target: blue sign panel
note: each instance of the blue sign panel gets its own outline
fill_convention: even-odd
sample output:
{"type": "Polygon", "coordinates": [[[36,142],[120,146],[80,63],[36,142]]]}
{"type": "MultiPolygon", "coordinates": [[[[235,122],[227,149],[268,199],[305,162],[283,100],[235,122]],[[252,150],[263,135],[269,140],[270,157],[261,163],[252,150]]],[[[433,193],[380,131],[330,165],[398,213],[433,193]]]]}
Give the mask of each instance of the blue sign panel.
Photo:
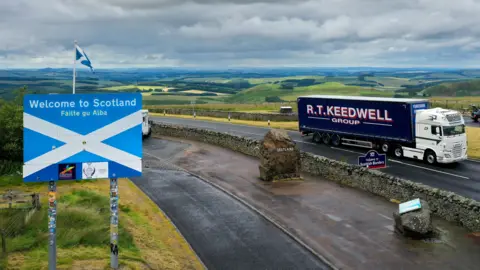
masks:
{"type": "Polygon", "coordinates": [[[64,180],[97,179],[141,176],[142,166],[142,97],[140,93],[116,93],[114,94],[69,94],[47,95],[26,95],[24,99],[24,156],[23,177],[25,182],[38,182],[64,180]]]}
{"type": "Polygon", "coordinates": [[[365,156],[359,156],[358,161],[358,165],[364,167],[366,167],[370,169],[375,169],[386,168],[386,155],[384,154],[380,154],[376,151],[375,150],[371,150],[367,152],[365,156]]]}

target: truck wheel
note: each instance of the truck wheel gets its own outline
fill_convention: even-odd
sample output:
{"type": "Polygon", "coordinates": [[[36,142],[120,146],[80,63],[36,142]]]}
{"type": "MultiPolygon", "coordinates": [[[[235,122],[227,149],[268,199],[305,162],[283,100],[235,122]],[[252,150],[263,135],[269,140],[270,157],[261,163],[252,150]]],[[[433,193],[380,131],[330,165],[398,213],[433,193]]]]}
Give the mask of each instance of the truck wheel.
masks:
{"type": "Polygon", "coordinates": [[[317,143],[321,143],[322,139],[322,137],[320,133],[316,132],[314,133],[312,138],[313,142],[317,143]]]}
{"type": "Polygon", "coordinates": [[[399,145],[395,147],[394,150],[394,156],[398,158],[402,158],[403,156],[403,150],[401,146],[399,145]]]}
{"type": "Polygon", "coordinates": [[[437,161],[435,152],[431,151],[432,150],[427,150],[425,154],[425,161],[429,164],[433,165],[436,164],[437,161]]]}
{"type": "Polygon", "coordinates": [[[322,136],[322,139],[323,143],[328,145],[330,142],[331,138],[329,134],[328,133],[324,133],[322,136]]]}
{"type": "Polygon", "coordinates": [[[333,146],[339,146],[341,143],[341,138],[338,134],[334,134],[336,135],[333,135],[331,141],[333,146]]]}
{"type": "Polygon", "coordinates": [[[381,147],[381,151],[384,153],[387,153],[389,150],[389,144],[387,142],[383,142],[385,143],[382,143],[381,147]]]}

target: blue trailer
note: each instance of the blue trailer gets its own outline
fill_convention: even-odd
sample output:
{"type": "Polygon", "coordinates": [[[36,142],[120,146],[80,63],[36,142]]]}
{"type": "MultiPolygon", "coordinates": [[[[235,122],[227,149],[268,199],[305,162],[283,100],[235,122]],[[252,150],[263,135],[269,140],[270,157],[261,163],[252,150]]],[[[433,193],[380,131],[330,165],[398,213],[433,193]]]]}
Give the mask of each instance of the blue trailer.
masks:
{"type": "Polygon", "coordinates": [[[392,153],[399,158],[405,156],[420,159],[424,159],[430,152],[434,152],[434,163],[443,159],[445,155],[438,152],[438,146],[429,146],[433,141],[438,142],[443,140],[438,135],[427,131],[436,127],[450,126],[459,123],[451,123],[446,120],[445,115],[458,115],[457,111],[438,109],[430,109],[428,100],[422,99],[363,97],[331,96],[324,95],[298,97],[297,101],[300,132],[304,135],[313,134],[312,138],[314,142],[319,143],[331,144],[335,146],[345,145],[376,149],[388,154],[392,153]]]}

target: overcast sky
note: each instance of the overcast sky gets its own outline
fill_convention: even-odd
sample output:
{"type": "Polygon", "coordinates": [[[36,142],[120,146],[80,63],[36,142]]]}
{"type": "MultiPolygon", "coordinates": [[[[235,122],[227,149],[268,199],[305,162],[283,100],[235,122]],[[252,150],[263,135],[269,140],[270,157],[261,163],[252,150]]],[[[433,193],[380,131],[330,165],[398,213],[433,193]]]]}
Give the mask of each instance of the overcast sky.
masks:
{"type": "Polygon", "coordinates": [[[480,0],[257,0],[18,0],[0,0],[0,68],[29,67],[71,67],[73,60],[73,45],[74,39],[86,51],[95,68],[134,67],[202,66],[206,67],[265,66],[373,66],[408,67],[423,66],[480,67],[480,0]]]}

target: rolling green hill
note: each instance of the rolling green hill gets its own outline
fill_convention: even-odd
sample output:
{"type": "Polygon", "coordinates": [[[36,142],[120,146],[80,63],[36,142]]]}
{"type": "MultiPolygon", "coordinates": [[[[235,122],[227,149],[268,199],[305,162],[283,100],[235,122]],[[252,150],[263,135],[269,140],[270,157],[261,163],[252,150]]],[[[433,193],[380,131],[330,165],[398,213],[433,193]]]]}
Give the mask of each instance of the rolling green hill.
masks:
{"type": "Polygon", "coordinates": [[[328,82],[326,83],[299,87],[285,88],[280,84],[261,84],[242,91],[230,97],[225,99],[225,101],[233,103],[267,102],[291,101],[295,101],[298,96],[319,94],[338,95],[369,96],[387,96],[389,97],[393,96],[393,92],[387,91],[382,91],[356,86],[349,86],[336,82],[328,82]]]}
{"type": "Polygon", "coordinates": [[[480,80],[476,79],[478,80],[473,80],[461,82],[445,83],[430,87],[424,90],[424,93],[430,96],[452,96],[450,97],[459,96],[480,96],[480,80]]]}

